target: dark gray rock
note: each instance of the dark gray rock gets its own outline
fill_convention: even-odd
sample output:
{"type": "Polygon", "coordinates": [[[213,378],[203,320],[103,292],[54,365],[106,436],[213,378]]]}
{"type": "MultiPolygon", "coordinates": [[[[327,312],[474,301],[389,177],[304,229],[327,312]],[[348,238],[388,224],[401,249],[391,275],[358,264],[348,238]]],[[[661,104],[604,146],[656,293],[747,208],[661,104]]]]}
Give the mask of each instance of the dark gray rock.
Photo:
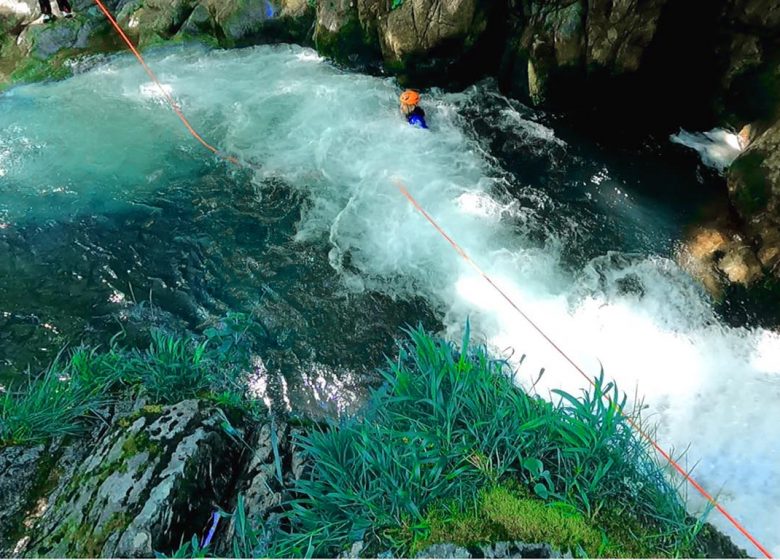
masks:
{"type": "Polygon", "coordinates": [[[208,33],[213,30],[213,23],[207,7],[198,4],[178,32],[191,35],[197,35],[203,33],[208,33]]]}
{"type": "MultiPolygon", "coordinates": [[[[251,449],[241,470],[235,490],[235,496],[243,496],[244,511],[249,524],[255,527],[263,526],[270,518],[272,524],[275,511],[287,496],[288,491],[302,474],[300,452],[294,444],[290,428],[286,424],[273,421],[262,425],[253,435],[249,444],[251,449]]],[[[220,536],[217,543],[217,551],[225,555],[230,555],[230,544],[235,533],[235,520],[231,519],[226,529],[220,536]]],[[[265,551],[256,551],[261,555],[265,551]]]]}
{"type": "MultiPolygon", "coordinates": [[[[762,267],[776,278],[780,280],[780,120],[761,134],[735,161],[728,171],[728,188],[732,203],[744,221],[748,231],[756,241],[758,261],[762,267]]],[[[755,263],[750,261],[750,269],[755,268],[755,263]]]]}
{"type": "Polygon", "coordinates": [[[449,543],[441,543],[439,544],[431,545],[416,555],[416,558],[455,558],[459,559],[468,558],[472,558],[470,552],[465,548],[449,543]]]}
{"type": "Polygon", "coordinates": [[[39,463],[44,454],[44,445],[32,447],[15,446],[0,450],[0,557],[6,557],[12,555],[15,543],[8,540],[14,537],[27,508],[33,496],[31,495],[39,478],[39,463]]]}
{"type": "Polygon", "coordinates": [[[515,542],[502,542],[476,547],[469,549],[449,543],[441,543],[430,546],[417,554],[416,558],[488,558],[493,559],[516,558],[561,558],[560,554],[555,551],[549,544],[515,542]]]}

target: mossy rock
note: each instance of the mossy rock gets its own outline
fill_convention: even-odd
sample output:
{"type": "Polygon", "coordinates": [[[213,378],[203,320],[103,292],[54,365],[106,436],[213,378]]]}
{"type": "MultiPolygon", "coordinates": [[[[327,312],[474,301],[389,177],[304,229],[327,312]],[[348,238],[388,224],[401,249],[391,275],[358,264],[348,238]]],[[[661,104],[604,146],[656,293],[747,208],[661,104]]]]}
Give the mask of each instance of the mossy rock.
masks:
{"type": "Polygon", "coordinates": [[[201,401],[189,400],[168,407],[148,406],[122,421],[103,436],[49,498],[49,507],[31,533],[33,545],[27,555],[66,557],[124,557],[151,556],[156,551],[169,552],[177,547],[181,537],[189,538],[192,533],[208,521],[214,505],[222,503],[234,478],[240,447],[236,440],[222,430],[223,415],[201,401]]]}

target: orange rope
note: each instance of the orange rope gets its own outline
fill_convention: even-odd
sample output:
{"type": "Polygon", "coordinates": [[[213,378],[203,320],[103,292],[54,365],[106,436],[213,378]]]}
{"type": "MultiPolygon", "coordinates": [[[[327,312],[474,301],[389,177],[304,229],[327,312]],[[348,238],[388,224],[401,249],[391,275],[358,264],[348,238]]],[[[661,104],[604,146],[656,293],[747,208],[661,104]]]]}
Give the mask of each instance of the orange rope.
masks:
{"type": "MultiPolygon", "coordinates": [[[[514,309],[573,367],[590,383],[595,386],[594,381],[548,336],[536,324],[469,256],[437,223],[416,200],[400,180],[393,179],[395,186],[467,263],[471,265],[508,303],[514,309]]],[[[650,436],[607,395],[606,396],[609,402],[615,406],[633,428],[654,447],[675,470],[680,474],[741,533],[767,558],[772,558],[768,550],[722,506],[681,466],[650,436]]],[[[191,135],[208,150],[224,160],[239,166],[246,165],[234,157],[224,154],[203,139],[189,122],[174,99],[165,89],[139,52],[108,10],[101,0],[94,0],[95,2],[147,73],[191,135]]]]}
{"type": "Polygon", "coordinates": [[[237,165],[241,165],[241,162],[234,157],[224,154],[204,140],[189,122],[174,99],[165,89],[149,66],[146,63],[144,59],[101,0],[95,0],[97,5],[142,66],[150,78],[157,87],[186,128],[193,137],[208,150],[223,159],[237,165]]]}

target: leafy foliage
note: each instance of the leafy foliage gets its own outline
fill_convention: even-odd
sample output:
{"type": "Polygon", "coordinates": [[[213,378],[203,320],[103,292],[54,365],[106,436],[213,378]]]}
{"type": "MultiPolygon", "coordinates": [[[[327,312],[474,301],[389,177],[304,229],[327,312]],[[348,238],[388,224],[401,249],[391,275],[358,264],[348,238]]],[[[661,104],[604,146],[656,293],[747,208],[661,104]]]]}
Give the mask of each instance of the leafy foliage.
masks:
{"type": "MultiPolygon", "coordinates": [[[[470,348],[468,329],[460,351],[444,340],[437,340],[420,330],[410,331],[410,342],[402,348],[398,360],[389,364],[383,388],[375,392],[363,417],[346,419],[302,436],[299,442],[312,459],[312,475],[297,485],[298,498],[291,503],[287,517],[291,530],[276,536],[281,556],[333,556],[358,539],[370,544],[373,553],[389,548],[397,555],[409,554],[431,532],[429,512],[443,503],[477,504],[481,490],[504,483],[519,483],[550,504],[578,512],[594,526],[611,532],[614,519],[620,518],[619,538],[625,550],[661,555],[680,553],[694,530],[677,492],[630,428],[614,402],[624,405],[615,386],[597,378],[595,388],[578,398],[560,391],[557,405],[531,396],[516,387],[505,362],[491,358],[484,347],[470,348]]],[[[591,554],[597,554],[591,538],[580,543],[591,554]]],[[[573,549],[572,542],[558,543],[573,549]]]]}
{"type": "Polygon", "coordinates": [[[242,373],[248,367],[250,347],[246,341],[248,332],[262,329],[248,315],[232,314],[207,332],[205,341],[153,331],[150,346],[145,349],[123,349],[113,340],[108,350],[80,347],[72,351],[69,356],[61,356],[40,376],[30,378],[28,382],[0,396],[0,446],[44,442],[53,437],[78,435],[86,429],[91,421],[99,417],[98,410],[111,402],[118,391],[144,392],[156,403],[174,403],[184,399],[197,397],[210,399],[220,406],[258,415],[263,404],[246,399],[242,373]]]}

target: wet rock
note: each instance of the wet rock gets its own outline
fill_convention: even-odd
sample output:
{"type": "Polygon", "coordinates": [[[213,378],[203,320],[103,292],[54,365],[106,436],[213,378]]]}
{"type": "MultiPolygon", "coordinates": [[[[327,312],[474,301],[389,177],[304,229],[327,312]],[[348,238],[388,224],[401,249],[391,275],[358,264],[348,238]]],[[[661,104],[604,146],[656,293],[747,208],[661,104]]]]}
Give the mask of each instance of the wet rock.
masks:
{"type": "Polygon", "coordinates": [[[587,27],[587,63],[608,69],[610,73],[619,74],[638,70],[643,56],[655,35],[662,12],[667,0],[650,0],[642,3],[632,0],[588,0],[587,27]]]}
{"type": "Polygon", "coordinates": [[[205,33],[209,33],[213,31],[213,22],[210,14],[207,8],[203,5],[197,5],[178,32],[191,35],[197,35],[205,33]]]}
{"type": "Polygon", "coordinates": [[[416,85],[448,81],[457,73],[480,75],[489,67],[498,65],[498,50],[486,57],[478,57],[477,53],[486,53],[485,45],[491,21],[498,22],[490,14],[507,9],[503,2],[488,2],[484,0],[406,0],[393,8],[391,3],[383,0],[337,0],[318,3],[315,43],[320,53],[340,61],[361,66],[383,63],[385,69],[398,75],[402,82],[412,82],[416,85]]]}
{"type": "Polygon", "coordinates": [[[684,242],[682,250],[678,256],[678,263],[692,276],[701,282],[710,294],[717,298],[721,298],[728,283],[749,287],[764,276],[764,271],[753,247],[747,244],[735,229],[714,224],[710,226],[697,228],[684,242]]]}
{"type": "Polygon", "coordinates": [[[61,50],[75,48],[79,39],[79,33],[82,26],[82,21],[75,19],[61,21],[51,25],[30,27],[24,36],[23,45],[26,44],[31,56],[41,60],[45,60],[50,58],[61,50]]]}
{"type": "Polygon", "coordinates": [[[417,554],[416,558],[473,558],[466,548],[448,543],[443,543],[441,544],[436,544],[428,547],[417,554]]]}
{"type": "Polygon", "coordinates": [[[144,3],[128,5],[121,12],[119,20],[136,38],[142,47],[174,36],[192,13],[197,3],[196,0],[145,0],[144,3]]]}
{"type": "Polygon", "coordinates": [[[314,42],[319,53],[341,62],[356,64],[365,64],[378,59],[379,51],[378,37],[367,34],[364,25],[371,25],[366,21],[361,22],[359,15],[358,6],[367,6],[367,3],[357,4],[352,0],[335,0],[331,2],[318,2],[317,7],[316,23],[314,34],[314,42]]]}
{"type": "Polygon", "coordinates": [[[119,421],[89,449],[85,458],[74,465],[60,485],[49,497],[47,507],[31,532],[26,554],[37,556],[71,557],[75,556],[150,557],[156,551],[167,551],[178,546],[180,536],[189,537],[207,523],[214,507],[220,505],[233,481],[236,460],[240,452],[240,445],[221,428],[223,418],[218,411],[193,399],[168,407],[150,406],[119,421]]]}
{"type": "Polygon", "coordinates": [[[558,558],[562,557],[548,544],[530,544],[516,541],[514,542],[501,542],[469,549],[449,543],[443,543],[430,546],[419,553],[416,558],[535,558],[558,558]]]}
{"type": "Polygon", "coordinates": [[[724,273],[729,282],[737,284],[741,284],[748,287],[758,279],[762,277],[763,273],[761,265],[752,249],[746,246],[738,246],[730,249],[717,263],[718,269],[724,273]]]}

